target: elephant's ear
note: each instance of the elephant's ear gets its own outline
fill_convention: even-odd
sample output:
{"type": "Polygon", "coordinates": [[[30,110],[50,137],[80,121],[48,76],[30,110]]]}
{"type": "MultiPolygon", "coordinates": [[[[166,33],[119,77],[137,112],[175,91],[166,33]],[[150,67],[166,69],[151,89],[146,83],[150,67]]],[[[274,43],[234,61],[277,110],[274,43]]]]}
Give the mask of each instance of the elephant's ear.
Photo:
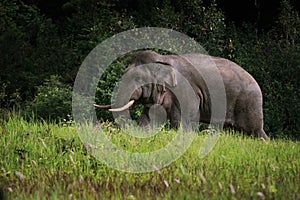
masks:
{"type": "Polygon", "coordinates": [[[156,57],[155,63],[162,64],[162,66],[159,71],[159,75],[161,79],[163,79],[165,83],[166,83],[172,87],[175,87],[177,84],[176,69],[175,71],[174,64],[175,63],[174,60],[169,56],[165,56],[161,55],[157,54],[159,55],[156,57]]]}
{"type": "Polygon", "coordinates": [[[133,62],[137,67],[137,65],[153,63],[161,64],[164,66],[159,68],[159,69],[154,75],[160,83],[164,85],[164,83],[166,83],[172,87],[175,87],[177,84],[177,82],[175,70],[173,66],[174,66],[174,61],[171,57],[162,55],[150,50],[145,50],[147,51],[140,51],[136,53],[133,57],[133,62]],[[163,80],[163,83],[161,83],[161,80],[163,80]]]}
{"type": "Polygon", "coordinates": [[[165,83],[172,87],[178,86],[177,85],[177,79],[175,70],[172,66],[161,63],[164,64],[160,69],[156,75],[157,80],[158,80],[164,87],[165,83]]]}

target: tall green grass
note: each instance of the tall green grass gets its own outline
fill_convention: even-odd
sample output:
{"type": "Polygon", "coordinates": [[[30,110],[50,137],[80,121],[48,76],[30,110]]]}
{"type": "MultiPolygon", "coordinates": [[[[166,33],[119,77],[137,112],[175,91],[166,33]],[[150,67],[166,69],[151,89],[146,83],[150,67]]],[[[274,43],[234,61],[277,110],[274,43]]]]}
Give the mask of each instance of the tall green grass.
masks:
{"type": "MultiPolygon", "coordinates": [[[[267,142],[234,134],[230,132],[222,133],[212,152],[203,158],[199,158],[199,149],[205,137],[202,133],[198,133],[190,148],[178,159],[167,167],[149,173],[137,174],[123,172],[112,169],[97,160],[86,149],[86,144],[82,143],[77,134],[75,126],[66,124],[58,124],[25,120],[17,115],[13,115],[0,123],[0,157],[0,185],[8,199],[90,199],[99,198],[104,199],[108,198],[117,199],[264,199],[300,199],[300,142],[285,140],[272,140],[267,142]]],[[[126,132],[120,130],[109,124],[105,124],[106,135],[116,144],[129,151],[151,151],[167,144],[175,134],[174,131],[162,131],[157,135],[146,140],[126,136],[126,132]]]]}

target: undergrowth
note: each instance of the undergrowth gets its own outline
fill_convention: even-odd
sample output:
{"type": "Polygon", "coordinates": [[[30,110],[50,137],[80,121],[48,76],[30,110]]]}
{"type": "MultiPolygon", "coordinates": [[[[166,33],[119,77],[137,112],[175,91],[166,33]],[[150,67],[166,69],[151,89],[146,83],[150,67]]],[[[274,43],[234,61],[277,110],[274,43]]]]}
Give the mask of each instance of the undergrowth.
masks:
{"type": "MultiPolygon", "coordinates": [[[[130,173],[109,168],[106,164],[97,160],[90,150],[89,144],[81,141],[76,125],[64,123],[59,124],[24,120],[21,116],[11,116],[0,123],[0,142],[2,146],[0,150],[0,186],[8,199],[88,199],[96,198],[131,199],[257,199],[299,199],[300,161],[299,157],[300,147],[299,142],[277,139],[266,142],[246,136],[237,135],[229,131],[222,133],[212,151],[203,158],[199,158],[199,150],[206,136],[203,132],[196,134],[192,143],[185,153],[165,168],[154,168],[154,171],[146,173],[130,173]]],[[[125,131],[106,123],[101,125],[107,138],[118,147],[130,152],[147,152],[165,147],[172,139],[176,135],[175,131],[160,131],[157,135],[147,138],[134,138],[125,131]]]]}

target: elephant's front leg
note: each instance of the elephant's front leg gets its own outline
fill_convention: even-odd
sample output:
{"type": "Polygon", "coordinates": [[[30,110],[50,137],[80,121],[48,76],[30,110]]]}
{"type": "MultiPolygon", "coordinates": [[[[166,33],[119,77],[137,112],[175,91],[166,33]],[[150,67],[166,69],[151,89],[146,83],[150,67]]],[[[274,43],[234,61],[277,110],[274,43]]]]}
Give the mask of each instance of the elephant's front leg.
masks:
{"type": "Polygon", "coordinates": [[[170,120],[170,124],[171,128],[175,128],[175,129],[179,128],[181,120],[181,117],[180,110],[177,106],[173,105],[172,105],[170,110],[167,110],[168,119],[170,120]]]}
{"type": "Polygon", "coordinates": [[[149,108],[145,106],[143,109],[143,110],[139,118],[139,126],[144,127],[148,126],[150,124],[149,109],[149,108]]]}
{"type": "Polygon", "coordinates": [[[157,104],[154,104],[150,106],[145,106],[143,110],[139,119],[139,125],[143,127],[146,127],[146,129],[154,129],[164,126],[167,121],[171,119],[166,109],[161,105],[157,104]]]}

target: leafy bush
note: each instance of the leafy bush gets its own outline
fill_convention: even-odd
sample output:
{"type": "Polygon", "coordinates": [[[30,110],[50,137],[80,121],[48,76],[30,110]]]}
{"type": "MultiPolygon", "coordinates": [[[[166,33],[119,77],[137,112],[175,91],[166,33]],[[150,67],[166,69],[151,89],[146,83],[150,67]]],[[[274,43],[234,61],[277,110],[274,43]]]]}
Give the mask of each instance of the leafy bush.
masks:
{"type": "Polygon", "coordinates": [[[32,102],[28,102],[26,110],[28,114],[34,113],[36,117],[41,118],[47,120],[57,120],[64,119],[71,114],[71,105],[72,91],[71,87],[61,82],[59,76],[51,76],[49,79],[45,80],[43,84],[37,87],[37,94],[32,102]]]}

